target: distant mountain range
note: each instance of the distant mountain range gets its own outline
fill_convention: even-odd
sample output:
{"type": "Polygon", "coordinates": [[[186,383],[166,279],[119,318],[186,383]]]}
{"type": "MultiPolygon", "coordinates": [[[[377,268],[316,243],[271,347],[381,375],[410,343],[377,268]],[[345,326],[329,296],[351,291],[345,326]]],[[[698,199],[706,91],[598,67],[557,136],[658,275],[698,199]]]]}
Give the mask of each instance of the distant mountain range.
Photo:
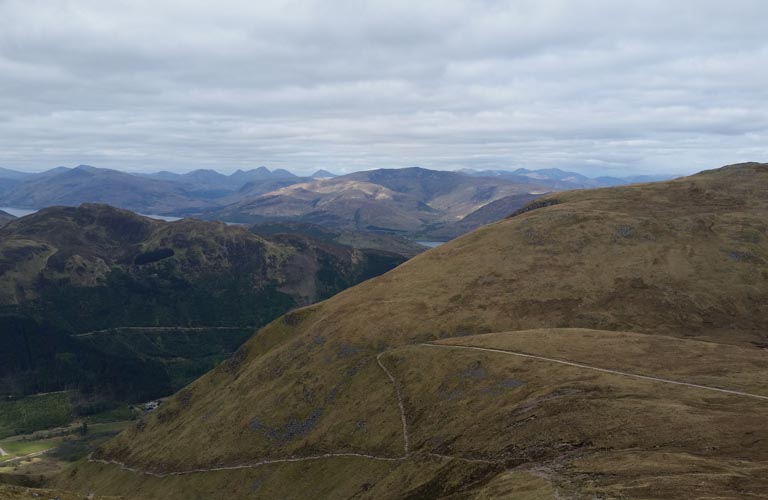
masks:
{"type": "MultiPolygon", "coordinates": [[[[183,174],[164,172],[149,174],[135,174],[83,165],[73,168],[59,167],[41,173],[27,174],[4,169],[0,171],[0,205],[35,209],[58,205],[75,206],[85,203],[105,203],[114,206],[144,213],[171,214],[177,211],[206,209],[230,203],[238,199],[238,191],[242,189],[245,196],[254,190],[253,185],[264,185],[268,191],[304,180],[284,170],[271,171],[264,167],[246,171],[239,170],[229,176],[210,170],[197,170],[183,174]]],[[[257,195],[263,191],[256,189],[257,195]]]]}
{"type": "MultiPolygon", "coordinates": [[[[460,173],[413,168],[358,172],[333,178],[297,183],[253,198],[249,198],[206,214],[217,219],[244,222],[287,219],[298,220],[336,228],[384,232],[429,238],[433,232],[454,226],[467,216],[495,201],[511,196],[520,202],[512,210],[524,204],[536,195],[548,192],[547,188],[530,183],[522,184],[507,180],[468,176],[460,173]]],[[[480,217],[478,225],[496,220],[480,217]]],[[[450,232],[452,237],[466,230],[450,232]]]]}
{"type": "Polygon", "coordinates": [[[535,170],[531,170],[524,168],[519,168],[515,170],[479,170],[465,169],[459,171],[467,175],[487,177],[496,177],[519,182],[535,182],[556,190],[585,189],[590,188],[609,187],[636,183],[653,182],[671,179],[674,175],[640,175],[621,177],[604,176],[591,178],[575,172],[566,171],[555,168],[535,170]]]}
{"type": "Polygon", "coordinates": [[[438,171],[420,168],[381,169],[338,176],[320,169],[310,177],[301,177],[282,169],[270,170],[265,167],[225,175],[213,170],[196,170],[182,174],[166,171],[149,174],[137,174],[82,165],[74,168],[60,167],[34,174],[0,168],[0,206],[37,209],[50,206],[77,206],[83,203],[103,203],[141,213],[165,215],[244,223],[290,220],[322,225],[336,229],[378,231],[418,238],[448,239],[504,217],[537,196],[551,191],[609,186],[659,179],[647,176],[620,178],[603,177],[593,178],[557,169],[533,170],[438,171]]]}

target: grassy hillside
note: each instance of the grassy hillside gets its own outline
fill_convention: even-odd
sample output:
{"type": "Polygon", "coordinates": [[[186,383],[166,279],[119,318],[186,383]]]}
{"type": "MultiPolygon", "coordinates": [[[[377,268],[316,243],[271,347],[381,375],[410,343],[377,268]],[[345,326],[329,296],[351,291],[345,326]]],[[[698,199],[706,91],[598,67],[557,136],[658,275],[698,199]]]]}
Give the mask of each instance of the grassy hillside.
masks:
{"type": "Polygon", "coordinates": [[[764,438],[768,406],[765,352],[768,305],[768,165],[747,163],[668,182],[552,195],[509,218],[417,256],[393,271],[341,293],[323,303],[289,313],[264,328],[227,361],[177,394],[168,404],[101,448],[94,458],[107,462],[82,462],[59,485],[80,489],[95,487],[104,494],[132,491],[143,498],[182,498],[226,489],[230,498],[308,497],[306,492],[333,498],[700,498],[760,498],[768,489],[768,447],[764,438]],[[143,476],[109,461],[161,476],[143,476]]]}
{"type": "Polygon", "coordinates": [[[32,497],[51,498],[57,498],[61,500],[79,500],[83,499],[104,500],[119,500],[126,497],[116,497],[90,496],[86,494],[78,494],[65,491],[34,488],[28,488],[20,486],[0,485],[0,500],[12,500],[27,499],[32,497]]]}

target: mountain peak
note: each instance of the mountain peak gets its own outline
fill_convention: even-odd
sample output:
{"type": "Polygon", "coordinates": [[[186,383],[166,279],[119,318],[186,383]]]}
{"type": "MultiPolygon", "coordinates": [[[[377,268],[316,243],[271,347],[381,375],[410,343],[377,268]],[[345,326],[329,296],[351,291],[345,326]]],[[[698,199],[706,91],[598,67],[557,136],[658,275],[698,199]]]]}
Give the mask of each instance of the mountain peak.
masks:
{"type": "Polygon", "coordinates": [[[271,172],[273,177],[296,177],[296,175],[289,171],[284,169],[277,169],[271,172]]]}
{"type": "Polygon", "coordinates": [[[320,178],[330,178],[337,177],[337,175],[323,169],[320,169],[313,173],[311,177],[320,178]]]}
{"type": "Polygon", "coordinates": [[[85,164],[81,164],[74,168],[74,170],[92,171],[97,170],[102,170],[102,169],[89,165],[85,164]]]}

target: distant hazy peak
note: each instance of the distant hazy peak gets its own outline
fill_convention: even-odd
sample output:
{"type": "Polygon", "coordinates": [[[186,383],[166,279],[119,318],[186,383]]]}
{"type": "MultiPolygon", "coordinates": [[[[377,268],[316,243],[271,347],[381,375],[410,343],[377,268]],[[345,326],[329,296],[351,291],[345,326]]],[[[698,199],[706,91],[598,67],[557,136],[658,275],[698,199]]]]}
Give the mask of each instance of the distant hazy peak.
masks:
{"type": "Polygon", "coordinates": [[[337,174],[334,174],[328,171],[323,169],[320,169],[313,173],[311,177],[320,178],[330,178],[337,177],[337,174]]]}

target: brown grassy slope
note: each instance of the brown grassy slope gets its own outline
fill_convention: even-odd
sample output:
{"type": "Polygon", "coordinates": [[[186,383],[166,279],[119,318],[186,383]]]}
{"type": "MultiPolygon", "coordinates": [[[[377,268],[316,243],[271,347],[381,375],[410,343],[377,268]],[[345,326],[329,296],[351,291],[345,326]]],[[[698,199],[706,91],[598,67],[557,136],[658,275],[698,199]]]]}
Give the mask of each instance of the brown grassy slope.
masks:
{"type": "Polygon", "coordinates": [[[82,500],[86,498],[96,500],[122,500],[124,497],[87,496],[86,494],[80,494],[64,491],[33,488],[27,488],[18,486],[4,485],[0,484],[0,500],[17,500],[34,498],[51,499],[57,498],[60,500],[82,500]]]}
{"type": "Polygon", "coordinates": [[[501,332],[442,340],[442,344],[462,346],[478,346],[571,361],[603,369],[628,371],[635,374],[659,377],[715,387],[745,391],[768,397],[768,357],[764,350],[655,335],[640,335],[632,333],[582,329],[539,329],[510,332],[501,332]],[[612,358],[605,353],[622,352],[620,360],[612,358]]]}
{"type": "MultiPolygon", "coordinates": [[[[588,370],[496,353],[408,344],[384,354],[381,359],[398,381],[407,417],[412,454],[407,460],[388,462],[346,457],[261,466],[235,471],[207,472],[159,479],[142,477],[102,464],[81,464],[64,485],[78,489],[90,488],[109,493],[140,491],[140,498],[183,498],[190,495],[226,491],[228,498],[311,498],[315,495],[332,498],[553,498],[555,489],[563,495],[606,495],[610,498],[699,498],[710,493],[719,498],[736,498],[768,491],[768,448],[764,443],[768,401],[588,370]],[[532,473],[545,480],[525,489],[532,473]],[[487,461],[467,463],[463,459],[487,461]]],[[[573,361],[720,387],[765,392],[766,360],[757,349],[713,344],[694,340],[678,340],[633,333],[549,329],[470,336],[451,340],[450,344],[500,348],[556,357],[564,350],[573,361]],[[744,362],[738,374],[731,373],[740,358],[744,362]],[[595,350],[611,354],[600,359],[595,350]],[[561,346],[576,345],[572,352],[561,346]]],[[[175,421],[177,446],[164,439],[162,425],[122,436],[142,441],[128,446],[170,458],[177,450],[164,447],[196,445],[201,455],[218,448],[203,435],[211,428],[191,421],[198,435],[178,431],[191,423],[181,420],[178,407],[158,420],[175,421]]],[[[337,403],[344,411],[365,424],[361,432],[374,438],[397,425],[366,420],[366,416],[397,404],[375,392],[337,403]]],[[[233,432],[239,435],[240,452],[255,451],[257,433],[219,428],[218,440],[233,432]]],[[[330,452],[333,437],[338,439],[336,451],[345,450],[343,421],[324,438],[330,452]]],[[[361,372],[356,378],[374,388],[377,384],[376,373],[361,372]]],[[[194,392],[187,400],[189,417],[194,416],[194,392]]],[[[311,433],[299,439],[308,443],[321,439],[311,433]]],[[[253,464],[242,456],[226,464],[253,464]]],[[[311,449],[282,455],[312,456],[311,449]]],[[[254,409],[239,404],[238,412],[253,414],[254,409]]],[[[402,443],[401,436],[389,436],[394,447],[402,443]]],[[[388,456],[387,451],[368,448],[368,452],[388,456]]],[[[137,456],[130,463],[146,465],[145,459],[137,456]]],[[[178,471],[189,467],[176,463],[178,471]]]]}
{"type": "MultiPolygon", "coordinates": [[[[439,352],[437,348],[407,347],[423,341],[483,333],[537,328],[576,327],[699,338],[682,344],[677,339],[654,348],[682,366],[674,375],[729,386],[755,383],[764,367],[751,361],[740,368],[744,376],[729,376],[743,353],[748,360],[765,340],[768,313],[768,246],[767,237],[768,166],[749,163],[670,182],[552,195],[557,204],[525,213],[487,227],[417,257],[389,273],[340,294],[319,305],[289,314],[261,331],[234,358],[184,390],[160,412],[110,443],[100,455],[158,471],[254,462],[269,457],[304,456],[328,452],[355,451],[393,458],[402,454],[402,428],[391,384],[375,363],[376,353],[396,348],[381,358],[401,382],[408,416],[414,428],[413,452],[490,457],[506,465],[487,467],[467,480],[467,465],[444,469],[416,466],[417,478],[377,497],[439,497],[451,493],[435,486],[457,480],[457,492],[480,491],[503,470],[518,464],[539,464],[561,488],[578,492],[630,488],[628,498],[679,498],[697,471],[704,470],[700,483],[729,495],[738,476],[751,493],[768,487],[758,479],[768,457],[762,426],[768,406],[765,402],[677,387],[659,387],[651,382],[475,352],[439,352]],[[442,407],[428,404],[479,360],[502,385],[478,386],[467,399],[446,398],[442,407]],[[605,481],[601,471],[618,469],[622,460],[648,462],[647,473],[630,471],[605,481]],[[666,471],[665,460],[681,464],[666,487],[658,490],[641,486],[666,471]],[[731,344],[721,356],[708,342],[731,344]],[[525,381],[519,387],[506,379],[525,381]],[[526,411],[540,407],[542,415],[526,411]],[[585,474],[571,473],[580,466],[585,474]],[[733,464],[746,460],[742,469],[733,464]]],[[[595,334],[572,350],[547,352],[568,357],[602,350],[618,369],[641,370],[649,350],[595,334]]],[[[314,464],[304,466],[319,481],[326,480],[314,464]]],[[[381,483],[406,471],[376,476],[381,483]]],[[[117,485],[104,471],[104,484],[117,485]]]]}
{"type": "MultiPolygon", "coordinates": [[[[735,494],[728,482],[738,480],[744,492],[768,494],[768,449],[763,421],[768,417],[768,401],[726,395],[704,390],[616,375],[496,353],[417,346],[411,346],[395,350],[389,359],[405,395],[412,447],[430,452],[472,458],[517,460],[529,468],[539,469],[564,491],[622,494],[629,498],[699,498],[706,493],[735,494]],[[622,457],[627,470],[610,476],[606,468],[616,469],[616,457],[622,457]],[[688,491],[691,476],[697,474],[695,495],[688,491]],[[630,468],[632,462],[647,468],[642,474],[630,468]],[[652,484],[660,476],[667,485],[652,484]],[[685,462],[699,460],[698,467],[685,462]],[[677,461],[677,470],[668,466],[677,461]]],[[[634,341],[627,338],[628,350],[609,350],[613,362],[621,366],[640,361],[631,354],[634,341]]],[[[707,348],[690,343],[688,351],[705,357],[704,370],[727,370],[727,364],[706,358],[707,348]]],[[[745,375],[765,379],[765,361],[760,372],[751,367],[744,368],[745,375]]],[[[485,340],[472,336],[463,340],[470,345],[485,345],[485,340]]],[[[567,342],[574,333],[565,331],[560,341],[567,342]]],[[[606,347],[592,339],[593,350],[606,347]]],[[[535,341],[527,349],[539,354],[535,341]]]]}
{"type": "Polygon", "coordinates": [[[635,331],[701,338],[736,344],[765,341],[768,312],[768,165],[747,165],[727,168],[670,182],[549,195],[560,204],[536,210],[488,226],[424,254],[376,280],[341,295],[323,307],[323,326],[360,340],[362,331],[378,341],[396,344],[421,339],[476,333],[544,327],[578,327],[635,331]]]}
{"type": "Polygon", "coordinates": [[[131,499],[157,499],[170,500],[195,498],[200,499],[349,499],[372,500],[407,497],[416,500],[435,497],[429,492],[440,491],[441,486],[450,491],[460,486],[462,480],[471,483],[482,482],[473,491],[465,490],[457,493],[451,498],[485,500],[507,498],[518,500],[549,500],[555,498],[552,482],[538,474],[525,471],[503,471],[502,467],[454,463],[439,459],[416,459],[398,464],[364,461],[357,459],[333,458],[309,462],[272,465],[251,469],[159,478],[140,477],[112,466],[97,464],[85,464],[78,467],[75,475],[68,479],[67,484],[82,491],[107,489],[123,492],[131,499]],[[445,481],[438,485],[425,481],[430,477],[437,477],[445,481]],[[484,478],[489,470],[492,476],[490,480],[484,478]]]}

